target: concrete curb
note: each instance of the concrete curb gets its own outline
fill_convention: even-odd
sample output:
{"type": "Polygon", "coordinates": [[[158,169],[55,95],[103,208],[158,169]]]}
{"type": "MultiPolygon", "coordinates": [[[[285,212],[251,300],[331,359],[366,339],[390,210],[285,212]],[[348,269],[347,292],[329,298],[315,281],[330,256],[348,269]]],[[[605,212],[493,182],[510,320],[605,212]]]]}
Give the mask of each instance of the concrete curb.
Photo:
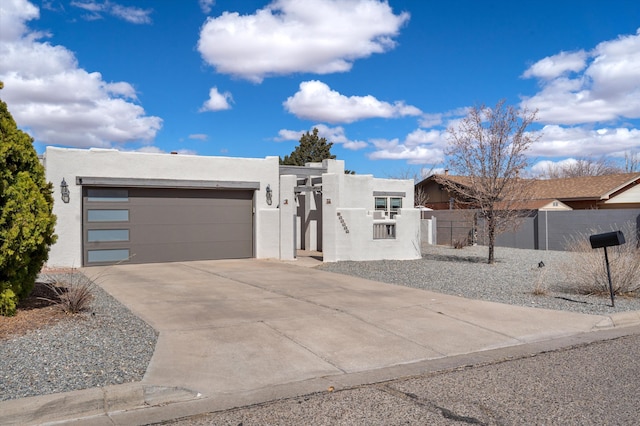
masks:
{"type": "Polygon", "coordinates": [[[171,404],[200,398],[200,395],[185,389],[157,386],[146,386],[140,383],[114,385],[101,388],[97,388],[25,398],[0,402],[0,424],[11,425],[56,424],[65,423],[72,419],[79,419],[102,416],[115,412],[139,409],[171,404]]]}
{"type": "Polygon", "coordinates": [[[636,325],[640,325],[640,311],[630,311],[626,312],[621,312],[609,315],[600,315],[604,318],[593,327],[594,331],[608,329],[616,327],[627,327],[636,325]]]}

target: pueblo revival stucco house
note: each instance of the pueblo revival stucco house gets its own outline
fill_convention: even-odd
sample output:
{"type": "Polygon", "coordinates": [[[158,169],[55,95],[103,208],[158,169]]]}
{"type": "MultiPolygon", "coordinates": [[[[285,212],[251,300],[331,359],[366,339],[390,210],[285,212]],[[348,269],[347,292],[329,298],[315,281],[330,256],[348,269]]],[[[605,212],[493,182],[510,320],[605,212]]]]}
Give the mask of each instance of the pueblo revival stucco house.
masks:
{"type": "Polygon", "coordinates": [[[81,150],[48,147],[43,158],[47,180],[53,183],[58,240],[51,248],[48,267],[71,267],[125,263],[148,263],[212,259],[253,258],[295,259],[297,249],[322,251],[323,261],[393,259],[414,259],[420,257],[419,211],[414,208],[413,182],[409,180],[379,179],[369,175],[345,175],[343,160],[327,160],[302,167],[279,166],[279,157],[242,158],[126,152],[100,149],[81,150]]]}

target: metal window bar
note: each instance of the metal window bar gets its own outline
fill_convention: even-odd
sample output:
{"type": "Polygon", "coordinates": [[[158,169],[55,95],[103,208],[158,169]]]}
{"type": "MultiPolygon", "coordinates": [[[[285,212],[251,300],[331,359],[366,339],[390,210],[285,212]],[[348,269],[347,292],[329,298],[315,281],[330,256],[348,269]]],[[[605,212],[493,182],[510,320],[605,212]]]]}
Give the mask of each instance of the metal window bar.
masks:
{"type": "Polygon", "coordinates": [[[396,223],[373,223],[373,239],[396,239],[396,223]]]}

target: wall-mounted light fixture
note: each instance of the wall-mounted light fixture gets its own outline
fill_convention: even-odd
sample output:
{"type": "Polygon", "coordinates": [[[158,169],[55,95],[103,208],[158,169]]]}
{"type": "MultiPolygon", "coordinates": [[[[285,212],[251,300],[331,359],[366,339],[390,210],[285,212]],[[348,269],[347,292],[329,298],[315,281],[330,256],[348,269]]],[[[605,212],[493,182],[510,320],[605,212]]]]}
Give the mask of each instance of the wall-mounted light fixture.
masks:
{"type": "Polygon", "coordinates": [[[266,200],[268,205],[272,205],[272,188],[271,190],[269,183],[266,188],[266,200]]]}
{"type": "Polygon", "coordinates": [[[70,199],[70,193],[68,188],[68,184],[66,182],[64,178],[63,179],[60,185],[61,195],[62,201],[65,203],[69,203],[70,199]]]}

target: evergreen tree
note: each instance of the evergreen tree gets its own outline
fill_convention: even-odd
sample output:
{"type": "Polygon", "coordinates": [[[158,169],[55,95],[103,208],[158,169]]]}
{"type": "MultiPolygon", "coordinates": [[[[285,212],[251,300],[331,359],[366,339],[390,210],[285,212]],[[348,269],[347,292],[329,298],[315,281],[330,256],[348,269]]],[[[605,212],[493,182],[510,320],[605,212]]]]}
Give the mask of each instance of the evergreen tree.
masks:
{"type": "Polygon", "coordinates": [[[322,137],[323,138],[318,137],[318,129],[314,127],[312,135],[308,131],[300,137],[299,144],[289,156],[285,156],[284,159],[280,159],[280,165],[286,165],[303,166],[307,163],[312,162],[320,162],[325,159],[334,159],[337,157],[331,154],[330,150],[333,144],[332,142],[327,142],[326,138],[322,137]]]}
{"type": "MultiPolygon", "coordinates": [[[[30,294],[38,274],[48,257],[49,248],[56,238],[54,234],[55,217],[52,213],[53,204],[52,185],[46,182],[44,168],[39,161],[30,136],[17,128],[16,123],[8,110],[6,103],[0,99],[0,315],[13,315],[18,301],[30,294]]],[[[0,90],[4,85],[0,81],[0,90]]]]}

